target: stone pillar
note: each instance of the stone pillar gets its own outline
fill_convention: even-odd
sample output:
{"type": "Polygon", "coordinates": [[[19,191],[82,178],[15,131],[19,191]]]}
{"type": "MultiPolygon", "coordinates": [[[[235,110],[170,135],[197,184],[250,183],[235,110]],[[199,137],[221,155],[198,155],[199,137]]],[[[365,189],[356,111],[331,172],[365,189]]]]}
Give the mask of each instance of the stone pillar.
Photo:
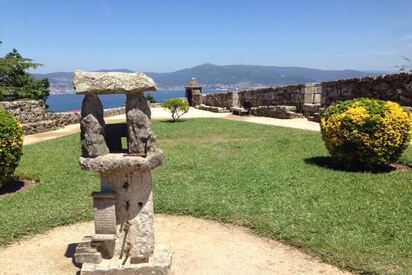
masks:
{"type": "Polygon", "coordinates": [[[195,78],[193,76],[192,78],[187,84],[185,87],[186,91],[186,95],[185,93],[188,102],[190,106],[196,106],[196,99],[193,98],[198,96],[197,95],[201,94],[202,90],[202,88],[195,78]]]}
{"type": "Polygon", "coordinates": [[[232,106],[229,107],[239,107],[240,105],[239,96],[238,92],[231,92],[232,96],[232,106]]]}
{"type": "Polygon", "coordinates": [[[81,142],[82,146],[81,151],[83,157],[88,157],[92,158],[104,155],[109,153],[109,150],[106,144],[105,137],[104,129],[105,125],[104,118],[104,112],[103,107],[100,100],[97,95],[93,94],[88,94],[84,97],[82,105],[80,127],[81,125],[81,142]]]}
{"type": "Polygon", "coordinates": [[[93,193],[93,199],[95,227],[95,234],[89,239],[82,240],[82,245],[76,249],[75,255],[77,263],[83,263],[82,274],[107,274],[123,274],[124,270],[130,270],[130,274],[170,274],[170,269],[172,258],[170,248],[158,245],[155,249],[153,199],[151,170],[163,163],[163,153],[158,149],[153,152],[149,152],[145,158],[121,154],[110,154],[96,158],[81,158],[80,163],[83,168],[100,173],[101,191],[93,193]],[[158,271],[163,273],[152,273],[158,271]]]}
{"type": "Polygon", "coordinates": [[[104,111],[103,106],[97,94],[86,94],[83,99],[81,113],[81,117],[83,118],[90,114],[92,114],[98,121],[100,125],[104,128],[105,124],[104,119],[104,111]]]}
{"type": "Polygon", "coordinates": [[[115,204],[117,225],[116,226],[116,239],[115,243],[114,256],[126,255],[128,253],[132,263],[146,260],[153,255],[154,247],[154,237],[153,218],[154,216],[152,194],[152,181],[150,169],[137,169],[133,170],[123,170],[106,173],[101,174],[101,186],[102,192],[115,192],[117,196],[115,204]]]}
{"type": "Polygon", "coordinates": [[[143,93],[136,93],[134,94],[127,94],[126,97],[126,112],[130,110],[137,109],[141,110],[150,120],[151,118],[151,112],[150,107],[149,107],[147,98],[145,97],[143,93]]]}
{"type": "Polygon", "coordinates": [[[128,149],[130,154],[137,153],[143,153],[147,151],[154,151],[156,147],[155,145],[156,137],[151,128],[151,124],[150,120],[151,114],[149,106],[146,98],[143,93],[138,93],[136,94],[127,94],[126,109],[127,126],[128,134],[128,149]]]}
{"type": "Polygon", "coordinates": [[[82,263],[82,275],[92,275],[110,274],[114,275],[135,274],[147,275],[152,274],[171,274],[172,255],[169,247],[163,246],[155,247],[153,223],[154,219],[151,170],[162,164],[164,159],[163,152],[155,147],[156,137],[152,131],[150,119],[151,115],[147,100],[142,92],[155,89],[155,82],[142,73],[120,73],[114,72],[104,73],[76,71],[74,75],[74,85],[78,93],[85,93],[82,110],[81,132],[82,146],[82,156],[79,162],[84,169],[99,173],[100,177],[101,190],[92,194],[94,214],[95,234],[89,237],[84,238],[76,249],[75,258],[77,263],[82,263]],[[107,136],[117,140],[108,142],[112,150],[109,154],[105,141],[105,126],[103,116],[103,108],[97,94],[113,93],[121,91],[127,95],[126,109],[128,148],[128,155],[121,151],[121,142],[116,137],[120,138],[127,129],[120,125],[106,127],[107,131],[117,131],[116,135],[112,133],[107,136]]]}
{"type": "Polygon", "coordinates": [[[321,87],[320,83],[306,83],[304,89],[304,104],[320,104],[321,98],[321,87]]]}

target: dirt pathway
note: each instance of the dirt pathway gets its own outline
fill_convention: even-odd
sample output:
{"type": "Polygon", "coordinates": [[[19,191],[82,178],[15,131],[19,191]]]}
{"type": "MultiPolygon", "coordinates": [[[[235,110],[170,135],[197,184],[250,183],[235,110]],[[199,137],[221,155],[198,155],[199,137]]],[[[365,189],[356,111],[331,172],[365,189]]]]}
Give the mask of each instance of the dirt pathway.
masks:
{"type": "MultiPolygon", "coordinates": [[[[176,275],[194,274],[198,275],[209,274],[239,275],[246,274],[349,274],[329,265],[312,258],[296,249],[272,240],[256,237],[250,234],[247,229],[235,226],[221,224],[196,218],[162,215],[155,215],[156,243],[170,245],[173,251],[173,270],[176,275]]],[[[72,262],[75,245],[83,236],[93,232],[93,222],[87,222],[68,226],[59,227],[52,230],[43,235],[38,235],[7,247],[0,250],[0,274],[74,274],[79,270],[72,262]]]]}
{"type": "Polygon", "coordinates": [[[290,128],[307,130],[316,131],[320,131],[319,123],[311,121],[309,121],[305,118],[287,119],[280,119],[267,117],[247,116],[227,115],[229,116],[223,117],[226,119],[253,123],[269,125],[284,127],[290,128]]]}
{"type": "MultiPolygon", "coordinates": [[[[225,113],[215,113],[192,108],[190,110],[183,118],[223,118],[231,120],[241,121],[278,126],[285,127],[318,131],[320,131],[319,124],[315,122],[311,122],[306,119],[280,119],[264,117],[242,116],[242,117],[225,113]]],[[[24,136],[24,144],[26,145],[73,134],[80,131],[80,124],[73,124],[60,129],[43,133],[24,136]]],[[[170,114],[162,108],[152,108],[152,119],[170,119],[170,114]]],[[[119,115],[117,116],[105,118],[106,123],[125,122],[125,115],[119,115]]]]}

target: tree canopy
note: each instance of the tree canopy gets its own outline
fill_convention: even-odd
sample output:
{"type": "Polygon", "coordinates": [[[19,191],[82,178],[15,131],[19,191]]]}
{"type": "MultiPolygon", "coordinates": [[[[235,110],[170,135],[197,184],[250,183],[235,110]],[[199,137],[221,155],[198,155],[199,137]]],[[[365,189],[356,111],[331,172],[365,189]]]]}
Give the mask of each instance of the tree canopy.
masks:
{"type": "Polygon", "coordinates": [[[0,101],[9,101],[21,99],[25,99],[46,100],[49,94],[49,81],[47,78],[41,79],[34,79],[28,70],[38,68],[41,64],[33,62],[33,59],[25,58],[15,49],[14,49],[3,57],[0,58],[0,101]]]}

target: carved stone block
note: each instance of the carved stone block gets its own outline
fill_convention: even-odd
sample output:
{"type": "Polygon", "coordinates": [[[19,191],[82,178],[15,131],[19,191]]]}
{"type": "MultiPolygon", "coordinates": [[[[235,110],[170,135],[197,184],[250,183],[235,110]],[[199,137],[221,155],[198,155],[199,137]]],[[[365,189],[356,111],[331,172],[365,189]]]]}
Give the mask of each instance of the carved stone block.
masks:
{"type": "Polygon", "coordinates": [[[93,196],[94,220],[96,234],[116,234],[116,223],[115,200],[115,192],[93,192],[92,196],[93,196]]]}

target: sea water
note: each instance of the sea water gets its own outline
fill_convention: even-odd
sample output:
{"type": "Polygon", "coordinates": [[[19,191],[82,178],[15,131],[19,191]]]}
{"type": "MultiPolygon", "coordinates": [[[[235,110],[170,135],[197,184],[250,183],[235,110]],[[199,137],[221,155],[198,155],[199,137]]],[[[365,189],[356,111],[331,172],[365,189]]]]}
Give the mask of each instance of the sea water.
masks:
{"type": "MultiPolygon", "coordinates": [[[[45,103],[49,106],[50,111],[58,112],[75,111],[80,111],[82,102],[84,96],[71,93],[69,94],[58,94],[50,95],[45,103]]],[[[99,96],[104,108],[111,108],[120,107],[124,106],[126,99],[124,94],[108,94],[99,96]]],[[[167,90],[165,91],[160,91],[148,92],[153,96],[157,102],[162,102],[167,99],[176,97],[180,98],[185,96],[185,90],[167,90]]]]}
{"type": "MultiPolygon", "coordinates": [[[[49,106],[50,111],[58,112],[77,111],[81,110],[81,104],[84,96],[72,93],[68,94],[58,94],[50,95],[45,103],[49,106]]],[[[120,107],[124,106],[126,100],[124,94],[108,94],[99,96],[104,108],[111,108],[120,107]]],[[[146,92],[145,94],[151,94],[155,98],[156,102],[162,102],[167,99],[174,98],[181,98],[185,96],[185,90],[167,90],[146,92]]],[[[223,91],[209,90],[204,90],[204,93],[212,93],[221,92],[223,91]]]]}

